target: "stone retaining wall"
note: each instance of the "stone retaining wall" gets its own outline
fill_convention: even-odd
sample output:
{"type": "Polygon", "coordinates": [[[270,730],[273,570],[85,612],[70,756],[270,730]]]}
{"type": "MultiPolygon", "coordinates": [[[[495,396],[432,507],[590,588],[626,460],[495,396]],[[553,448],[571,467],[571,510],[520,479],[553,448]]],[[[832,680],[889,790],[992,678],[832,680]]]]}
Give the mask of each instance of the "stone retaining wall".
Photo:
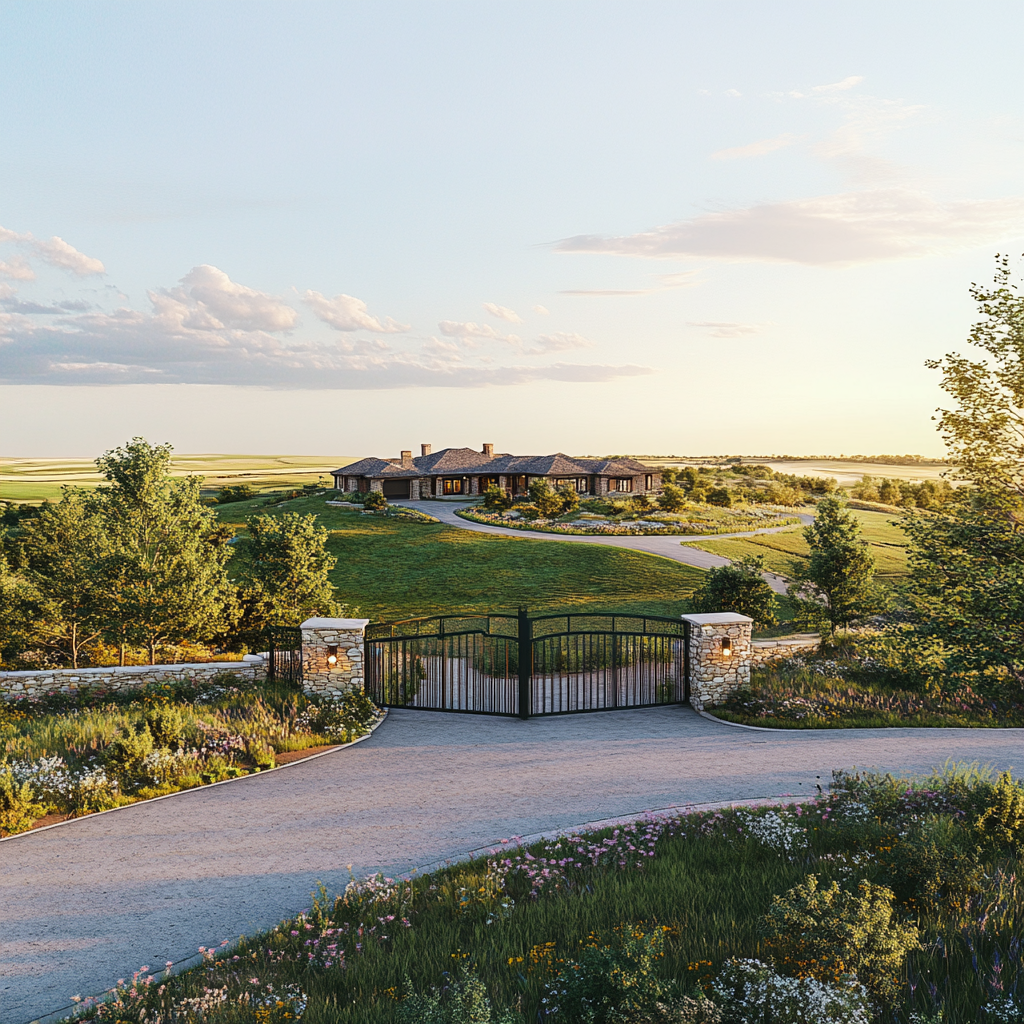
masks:
{"type": "Polygon", "coordinates": [[[260,679],[265,675],[264,660],[253,654],[241,662],[196,663],[75,669],[12,671],[0,672],[0,699],[9,700],[25,697],[37,697],[54,693],[69,693],[86,688],[100,688],[111,691],[128,690],[154,684],[210,680],[220,673],[231,672],[246,680],[260,679]]]}
{"type": "Polygon", "coordinates": [[[751,644],[751,664],[756,667],[815,651],[820,647],[821,639],[818,634],[809,633],[777,638],[757,640],[751,644]]]}

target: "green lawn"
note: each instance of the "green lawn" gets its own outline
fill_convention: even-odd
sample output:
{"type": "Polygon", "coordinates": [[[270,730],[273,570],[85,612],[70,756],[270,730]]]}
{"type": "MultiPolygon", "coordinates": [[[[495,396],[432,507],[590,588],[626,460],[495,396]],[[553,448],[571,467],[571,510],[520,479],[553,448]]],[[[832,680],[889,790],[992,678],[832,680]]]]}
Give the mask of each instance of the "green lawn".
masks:
{"type": "MultiPolygon", "coordinates": [[[[749,555],[763,555],[768,570],[791,577],[810,552],[800,527],[791,531],[742,539],[702,541],[691,546],[732,559],[737,559],[749,555]]],[[[907,574],[907,538],[891,514],[860,510],[850,510],[861,524],[861,536],[868,544],[875,561],[877,573],[884,576],[901,576],[907,574]]]]}
{"type": "Polygon", "coordinates": [[[682,614],[687,595],[701,582],[703,571],[658,557],[609,547],[490,536],[447,526],[387,520],[327,506],[322,498],[300,498],[272,507],[262,507],[261,500],[219,506],[221,521],[240,526],[253,511],[274,515],[289,511],[314,514],[330,532],[329,548],[339,561],[331,577],[342,599],[374,621],[425,615],[515,611],[520,605],[535,613],[569,608],[580,611],[625,611],[669,615],[682,614]]]}

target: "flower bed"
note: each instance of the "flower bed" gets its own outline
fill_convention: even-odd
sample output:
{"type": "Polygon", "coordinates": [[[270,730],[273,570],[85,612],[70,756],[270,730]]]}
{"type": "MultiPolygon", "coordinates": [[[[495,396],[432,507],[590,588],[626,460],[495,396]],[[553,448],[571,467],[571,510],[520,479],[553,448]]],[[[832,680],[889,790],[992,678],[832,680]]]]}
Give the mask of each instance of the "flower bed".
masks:
{"type": "Polygon", "coordinates": [[[361,692],[351,693],[338,702],[308,695],[286,684],[244,682],[228,672],[208,683],[154,685],[132,691],[106,692],[96,689],[0,703],[0,837],[32,828],[40,819],[61,820],[272,768],[279,754],[347,742],[367,732],[380,713],[361,692]]]}
{"type": "Polygon", "coordinates": [[[489,511],[476,507],[457,511],[455,515],[472,522],[529,531],[571,535],[683,535],[687,536],[745,532],[772,526],[785,526],[800,523],[796,518],[775,513],[763,515],[735,515],[730,521],[689,521],[681,518],[674,520],[664,516],[650,516],[624,521],[604,521],[582,518],[564,522],[557,519],[526,519],[515,513],[489,511]]]}
{"type": "Polygon", "coordinates": [[[915,780],[837,774],[829,791],[809,803],[643,817],[631,823],[524,845],[513,837],[480,859],[415,878],[354,880],[334,899],[322,887],[303,914],[232,949],[199,947],[204,963],[177,976],[143,967],[96,1002],[85,1001],[80,1016],[127,1023],[279,1021],[445,1024],[523,1024],[528,1021],[604,1024],[716,1024],[768,1020],[782,1024],[908,1024],[1016,1021],[1024,982],[1020,937],[1024,919],[1024,893],[1019,860],[1024,834],[1024,789],[1007,775],[997,780],[971,769],[953,767],[931,778],[915,780]]]}

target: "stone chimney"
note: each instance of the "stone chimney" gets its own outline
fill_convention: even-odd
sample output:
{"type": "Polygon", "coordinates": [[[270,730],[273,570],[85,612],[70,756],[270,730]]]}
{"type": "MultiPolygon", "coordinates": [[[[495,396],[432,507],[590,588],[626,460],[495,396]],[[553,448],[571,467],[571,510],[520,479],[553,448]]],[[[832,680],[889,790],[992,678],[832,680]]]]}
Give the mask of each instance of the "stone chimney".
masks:
{"type": "Polygon", "coordinates": [[[401,460],[401,464],[403,468],[409,468],[413,467],[412,453],[411,450],[404,450],[400,452],[401,460]]]}
{"type": "Polygon", "coordinates": [[[432,452],[432,444],[421,444],[421,457],[429,456],[432,452]]]}
{"type": "Polygon", "coordinates": [[[489,458],[493,458],[494,452],[494,445],[490,443],[484,443],[482,447],[482,453],[485,457],[489,458]]]}

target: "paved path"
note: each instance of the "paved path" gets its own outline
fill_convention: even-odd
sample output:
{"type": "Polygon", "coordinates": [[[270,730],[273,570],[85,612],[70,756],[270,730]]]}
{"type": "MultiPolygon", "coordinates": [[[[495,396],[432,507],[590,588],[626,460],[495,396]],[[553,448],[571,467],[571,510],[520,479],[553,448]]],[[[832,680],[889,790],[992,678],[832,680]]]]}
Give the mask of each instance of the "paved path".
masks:
{"type": "MultiPolygon", "coordinates": [[[[470,507],[468,503],[454,503],[442,501],[421,500],[413,502],[399,501],[393,503],[427,512],[446,524],[472,531],[520,539],[542,540],[605,545],[635,550],[660,556],[704,569],[714,568],[730,564],[730,560],[722,556],[688,546],[689,542],[741,538],[790,530],[793,526],[769,527],[738,533],[689,536],[600,535],[590,536],[545,533],[476,523],[459,517],[456,511],[470,507]]],[[[787,593],[787,581],[777,574],[765,572],[764,577],[778,594],[787,593]]],[[[814,516],[805,513],[793,513],[805,525],[812,523],[814,516]]]]}
{"type": "Polygon", "coordinates": [[[1020,762],[1024,730],[866,730],[772,733],[740,729],[707,721],[685,707],[519,720],[396,710],[366,742],[280,770],[0,841],[0,1021],[20,1024],[67,1005],[72,994],[94,995],[141,966],[181,960],[207,945],[265,928],[309,905],[308,895],[318,881],[337,891],[349,879],[347,864],[358,877],[379,870],[392,875],[489,846],[505,836],[543,832],[642,811],[698,803],[809,793],[837,767],[869,766],[898,771],[925,771],[951,757],[1006,767],[1020,762]]]}

